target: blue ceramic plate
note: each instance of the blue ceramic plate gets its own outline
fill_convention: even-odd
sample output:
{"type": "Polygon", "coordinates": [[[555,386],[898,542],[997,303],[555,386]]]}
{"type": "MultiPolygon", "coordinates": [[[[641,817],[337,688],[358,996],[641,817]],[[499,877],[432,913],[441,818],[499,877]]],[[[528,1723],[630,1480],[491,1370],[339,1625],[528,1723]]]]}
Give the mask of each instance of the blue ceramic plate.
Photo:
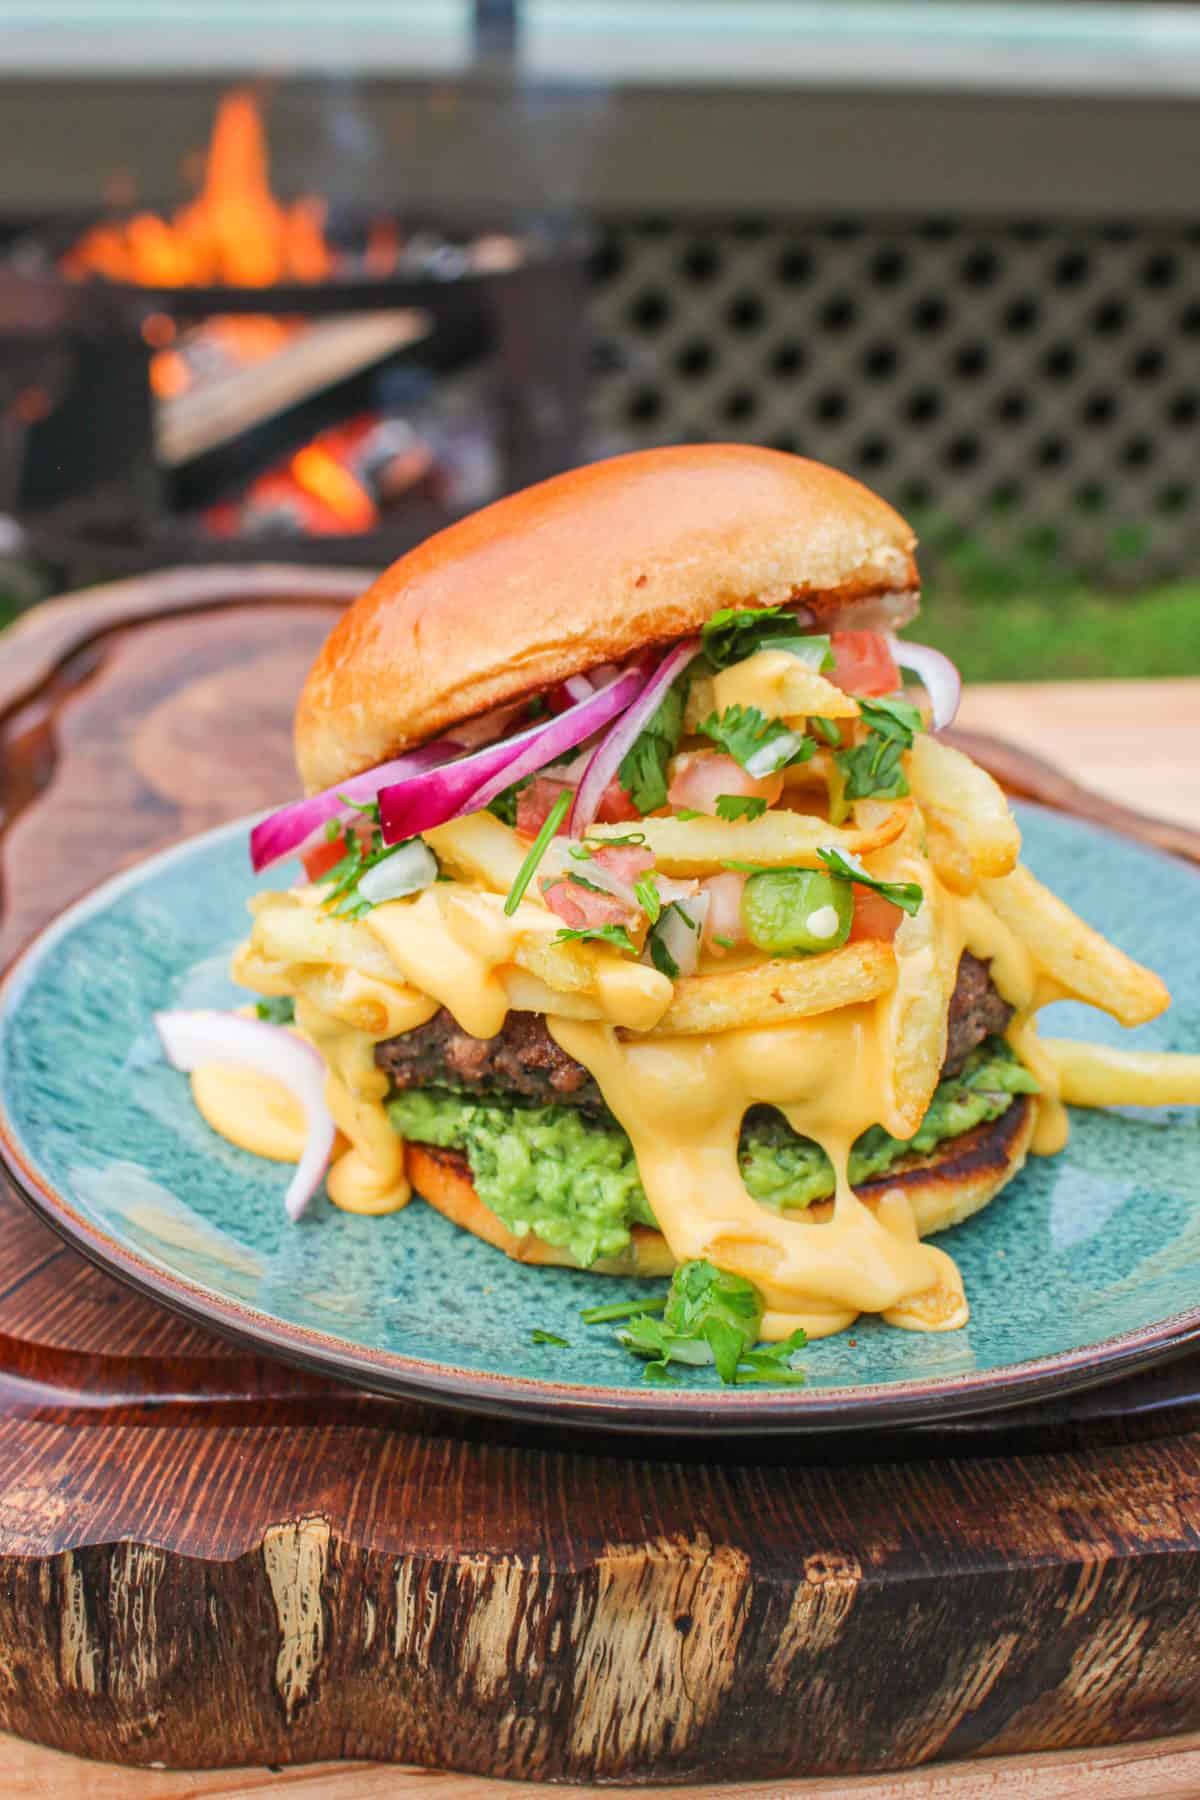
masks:
{"type": "MultiPolygon", "coordinates": [[[[163,1006],[230,1006],[242,998],[225,973],[251,891],[244,821],[184,844],[111,881],[66,912],[17,961],[0,993],[0,1150],[17,1185],[56,1229],[104,1267],[189,1316],[274,1352],[371,1387],[499,1413],[637,1429],[750,1431],[849,1428],[962,1414],[1092,1383],[1161,1358],[1200,1336],[1200,1115],[1181,1109],[1074,1115],[1068,1151],[1029,1166],[992,1206],[948,1237],[964,1276],[973,1314],[967,1329],[948,1335],[916,1335],[863,1319],[852,1332],[809,1347],[804,1389],[722,1388],[710,1371],[687,1371],[676,1389],[651,1388],[607,1328],[582,1325],[580,1307],[637,1294],[640,1284],[516,1265],[420,1203],[378,1220],[340,1214],[322,1196],[295,1227],[281,1209],[288,1171],[226,1145],[196,1115],[186,1080],[161,1061],[150,1015],[163,1006]],[[568,1339],[568,1349],[530,1343],[535,1326],[568,1339]]],[[[1200,1047],[1200,880],[1184,865],[1072,820],[1023,808],[1027,861],[1079,911],[1170,979],[1175,1002],[1167,1017],[1135,1034],[1144,1048],[1200,1047]]],[[[1120,1027],[1082,1007],[1059,1006],[1045,1015],[1046,1032],[1121,1041],[1120,1027]]]]}

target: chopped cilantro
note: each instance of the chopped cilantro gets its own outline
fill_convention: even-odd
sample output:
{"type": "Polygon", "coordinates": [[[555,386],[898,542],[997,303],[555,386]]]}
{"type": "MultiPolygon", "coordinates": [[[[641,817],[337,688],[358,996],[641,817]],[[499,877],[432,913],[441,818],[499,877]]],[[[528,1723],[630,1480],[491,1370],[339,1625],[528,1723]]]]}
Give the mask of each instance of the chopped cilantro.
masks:
{"type": "Polygon", "coordinates": [[[833,875],[871,889],[911,916],[918,912],[924,897],[922,887],[916,883],[893,883],[877,879],[869,874],[857,856],[844,853],[836,847],[822,847],[817,850],[817,856],[833,875]]]}
{"type": "Polygon", "coordinates": [[[813,740],[793,731],[780,719],[768,719],[758,708],[737,705],[727,708],[719,715],[714,712],[699,724],[698,730],[731,756],[754,778],[761,779],[778,772],[790,763],[807,761],[814,753],[816,747],[813,740]]]}
{"type": "Polygon", "coordinates": [[[257,1001],[255,1007],[256,1016],[260,1020],[279,1025],[285,1025],[294,1022],[294,999],[290,996],[272,996],[257,1001]]]}
{"type": "Polygon", "coordinates": [[[407,847],[415,840],[411,838],[392,845],[385,845],[379,823],[378,803],[358,803],[341,794],[342,802],[372,822],[370,832],[340,830],[336,835],[344,836],[346,847],[344,854],[320,880],[326,891],[323,901],[324,908],[335,917],[356,920],[372,910],[372,903],[359,892],[359,882],[366,873],[407,847]]]}
{"type": "Polygon", "coordinates": [[[668,785],[666,775],[667,764],[677,748],[683,728],[687,680],[686,669],[668,688],[656,711],[636,738],[619,765],[618,778],[620,785],[639,812],[644,815],[655,811],[666,803],[668,785]]]}
{"type": "Polygon", "coordinates": [[[573,870],[567,872],[567,880],[573,884],[594,893],[606,894],[610,892],[594,881],[592,881],[573,870]]]}
{"type": "Polygon", "coordinates": [[[647,947],[654,967],[673,981],[679,978],[680,967],[667,942],[665,928],[672,913],[676,913],[690,932],[697,933],[700,928],[699,923],[679,901],[673,901],[663,908],[648,938],[647,947]]]}
{"type": "Polygon", "coordinates": [[[635,882],[634,889],[638,904],[646,914],[652,924],[658,922],[662,909],[662,901],[652,873],[646,873],[635,882]]]}
{"type": "Polygon", "coordinates": [[[508,917],[514,914],[548,847],[571,806],[574,796],[573,789],[564,789],[552,806],[518,872],[504,904],[504,912],[508,917]]]}
{"type": "Polygon", "coordinates": [[[902,753],[911,747],[914,735],[923,725],[919,709],[899,697],[859,698],[860,715],[868,728],[865,740],[857,746],[835,751],[834,759],[844,779],[843,799],[847,801],[870,797],[898,797],[908,794],[909,788],[901,763],[902,753]]]}
{"type": "MultiPolygon", "coordinates": [[[[803,1331],[797,1331],[782,1343],[769,1346],[757,1344],[764,1309],[762,1297],[751,1282],[700,1259],[682,1263],[675,1271],[660,1317],[653,1317],[647,1307],[634,1314],[617,1332],[618,1342],[646,1360],[645,1378],[658,1381],[671,1380],[670,1363],[713,1364],[726,1384],[762,1381],[793,1385],[803,1382],[803,1374],[792,1367],[792,1357],[807,1341],[803,1331]]],[[[594,1309],[607,1317],[620,1316],[612,1309],[594,1309]]]]}
{"type": "Polygon", "coordinates": [[[595,941],[608,943],[619,949],[632,953],[635,947],[625,926],[614,924],[606,924],[598,926],[579,928],[560,928],[554,941],[558,942],[579,941],[595,941]]]}
{"type": "Polygon", "coordinates": [[[820,737],[826,744],[836,747],[842,744],[842,734],[841,729],[837,721],[822,717],[814,716],[809,718],[808,724],[812,731],[820,737]]]}
{"type": "Polygon", "coordinates": [[[781,605],[759,608],[730,608],[719,610],[701,629],[703,652],[711,668],[719,671],[745,659],[761,649],[782,649],[799,657],[818,672],[832,665],[833,660],[829,638],[825,636],[806,636],[798,632],[796,615],[781,605]]]}
{"type": "Polygon", "coordinates": [[[569,1340],[540,1328],[534,1328],[531,1332],[531,1343],[536,1345],[541,1344],[559,1347],[570,1347],[569,1340]]]}
{"type": "Polygon", "coordinates": [[[590,1325],[621,1320],[637,1314],[660,1311],[667,1305],[666,1295],[656,1298],[610,1303],[581,1310],[580,1317],[583,1322],[590,1325]]]}
{"type": "Polygon", "coordinates": [[[535,778],[531,775],[520,779],[504,790],[488,804],[487,810],[511,828],[516,827],[518,799],[521,793],[535,778]]]}
{"type": "Polygon", "coordinates": [[[606,836],[602,839],[596,840],[586,839],[568,846],[570,855],[577,860],[587,860],[592,858],[597,850],[618,847],[642,847],[646,841],[645,833],[640,831],[632,831],[619,836],[606,836]]]}
{"type": "Polygon", "coordinates": [[[678,819],[684,821],[690,821],[704,816],[700,810],[685,807],[677,810],[674,816],[678,819]]]}
{"type": "Polygon", "coordinates": [[[715,801],[717,818],[730,822],[741,819],[754,820],[762,816],[767,810],[767,800],[760,796],[719,795],[715,801]]]}
{"type": "Polygon", "coordinates": [[[723,934],[714,934],[713,939],[713,943],[725,949],[732,949],[736,947],[734,939],[723,934]]]}

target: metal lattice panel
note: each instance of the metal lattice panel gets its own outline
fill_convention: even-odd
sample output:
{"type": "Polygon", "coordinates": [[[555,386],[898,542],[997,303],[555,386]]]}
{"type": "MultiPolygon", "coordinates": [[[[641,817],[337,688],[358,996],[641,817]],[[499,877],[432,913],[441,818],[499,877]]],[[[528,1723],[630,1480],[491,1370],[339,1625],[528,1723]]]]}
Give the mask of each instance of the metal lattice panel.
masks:
{"type": "Polygon", "coordinates": [[[675,223],[611,221],[596,260],[593,320],[599,346],[591,412],[594,436],[606,448],[686,440],[742,439],[808,453],[856,473],[914,516],[926,535],[948,541],[967,532],[1000,554],[1035,555],[1112,580],[1187,572],[1200,556],[1200,228],[946,223],[675,223]]]}

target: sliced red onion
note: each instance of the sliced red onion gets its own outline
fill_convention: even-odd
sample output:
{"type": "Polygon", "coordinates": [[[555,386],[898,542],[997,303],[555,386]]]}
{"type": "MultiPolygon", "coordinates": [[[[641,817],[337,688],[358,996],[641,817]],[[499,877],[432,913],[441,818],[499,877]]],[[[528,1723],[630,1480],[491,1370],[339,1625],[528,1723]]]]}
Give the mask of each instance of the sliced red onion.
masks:
{"type": "Polygon", "coordinates": [[[680,644],[663,659],[634,702],[595,748],[580,781],[568,822],[570,836],[581,836],[595,818],[603,795],[636,738],[653,716],[672,682],[699,649],[699,638],[691,638],[680,644]]]}
{"type": "Polygon", "coordinates": [[[959,707],[962,685],[960,673],[950,659],[938,650],[888,634],[887,640],[893,659],[897,665],[915,674],[927,692],[932,708],[932,728],[936,733],[951,724],[959,707]]]}
{"type": "Polygon", "coordinates": [[[207,1063],[226,1061],[245,1064],[280,1081],[304,1109],[307,1132],[306,1145],[285,1196],[285,1208],[292,1221],[299,1218],[325,1172],[334,1144],[335,1124],[325,1099],[326,1068],[316,1049],[284,1027],[214,1010],[178,1010],[155,1013],[154,1022],[168,1062],[188,1074],[207,1063]]]}
{"type": "Polygon", "coordinates": [[[581,701],[587,699],[596,690],[590,678],[584,674],[578,674],[568,677],[562,684],[565,691],[573,701],[581,701]]]}
{"type": "Polygon", "coordinates": [[[340,783],[319,794],[288,805],[256,824],[250,835],[251,866],[257,873],[291,854],[305,848],[327,822],[351,813],[345,801],[373,802],[380,785],[436,767],[457,753],[460,747],[454,740],[435,740],[379,767],[340,783]]]}
{"type": "Polygon", "coordinates": [[[399,846],[359,878],[355,891],[360,898],[374,905],[401,898],[426,889],[436,881],[438,873],[437,859],[421,839],[414,839],[399,846]]]}
{"type": "Polygon", "coordinates": [[[647,680],[645,671],[636,667],[561,714],[542,720],[522,733],[445,766],[413,775],[379,790],[380,819],[385,843],[399,842],[469,812],[481,810],[515,781],[537,773],[606,725],[640,696],[647,680]]]}

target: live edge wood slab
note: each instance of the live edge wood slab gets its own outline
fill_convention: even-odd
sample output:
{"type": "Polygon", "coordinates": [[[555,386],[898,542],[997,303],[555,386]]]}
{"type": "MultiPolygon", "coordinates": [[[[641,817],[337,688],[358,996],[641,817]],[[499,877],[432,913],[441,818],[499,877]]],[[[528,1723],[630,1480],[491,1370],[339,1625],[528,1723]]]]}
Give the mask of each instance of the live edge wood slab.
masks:
{"type": "MultiPolygon", "coordinates": [[[[1183,1733],[1200,1723],[1200,1371],[1187,1362],[1058,1407],[884,1441],[703,1449],[555,1437],[357,1394],[254,1356],[176,1320],[85,1264],[5,1193],[0,1206],[0,1726],[49,1746],[129,1764],[200,1768],[368,1758],[536,1780],[712,1781],[895,1769],[940,1759],[1117,1743],[1183,1733]]],[[[363,585],[356,574],[260,568],[176,572],[54,603],[0,641],[1,955],[99,878],[171,841],[291,793],[289,726],[296,686],[339,604],[363,585]]],[[[1017,788],[1093,814],[1106,808],[1021,756],[986,741],[974,745],[1017,788]]],[[[1197,854],[1197,833],[1124,820],[1181,854],[1197,854]]]]}

